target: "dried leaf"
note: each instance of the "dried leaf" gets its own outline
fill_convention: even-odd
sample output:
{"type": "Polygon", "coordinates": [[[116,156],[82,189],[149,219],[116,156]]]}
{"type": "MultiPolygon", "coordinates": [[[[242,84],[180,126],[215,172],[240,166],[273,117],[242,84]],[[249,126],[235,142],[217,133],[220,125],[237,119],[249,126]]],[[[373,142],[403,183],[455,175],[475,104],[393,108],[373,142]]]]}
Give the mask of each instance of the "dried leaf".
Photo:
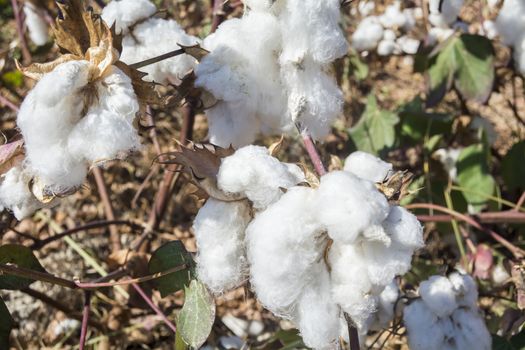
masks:
{"type": "Polygon", "coordinates": [[[183,46],[185,45],[178,44],[185,53],[195,58],[195,59],[199,61],[207,55],[209,54],[209,51],[208,51],[203,48],[198,44],[191,46],[183,46]]]}
{"type": "Polygon", "coordinates": [[[18,140],[13,142],[5,144],[0,146],[0,175],[5,173],[22,161],[24,157],[24,140],[18,140]]]}
{"type": "Polygon", "coordinates": [[[175,86],[176,94],[170,98],[169,102],[169,106],[178,106],[182,104],[184,100],[192,101],[192,103],[197,110],[205,110],[210,108],[214,106],[217,102],[217,100],[213,94],[204,89],[199,88],[195,87],[195,83],[196,77],[194,71],[191,71],[181,79],[181,83],[177,86],[175,86]]]}
{"type": "Polygon", "coordinates": [[[44,204],[48,204],[52,202],[56,197],[56,196],[46,190],[46,186],[45,185],[39,178],[35,178],[30,182],[29,187],[31,191],[37,200],[44,204]]]}
{"type": "Polygon", "coordinates": [[[281,136],[280,140],[270,145],[268,148],[270,155],[275,157],[277,153],[281,150],[284,142],[284,135],[281,135],[281,136]]]}
{"type": "Polygon", "coordinates": [[[511,272],[514,284],[515,284],[516,290],[517,305],[520,310],[525,310],[525,268],[522,263],[513,265],[511,272]]]}
{"type": "Polygon", "coordinates": [[[113,64],[123,71],[132,81],[134,91],[141,105],[153,104],[161,106],[166,106],[166,100],[160,97],[155,88],[156,84],[152,82],[148,82],[143,80],[143,79],[147,74],[130,67],[126,64],[120,61],[113,64]]]}
{"type": "Polygon", "coordinates": [[[184,170],[190,177],[193,183],[203,190],[210,196],[216,199],[224,201],[236,201],[244,198],[240,194],[230,193],[226,193],[220,190],[217,186],[217,177],[222,159],[233,154],[236,151],[231,147],[226,149],[210,144],[196,144],[192,143],[187,146],[179,144],[180,150],[173,152],[167,153],[163,155],[164,159],[169,158],[158,162],[162,164],[178,164],[182,166],[184,170]]]}
{"type": "Polygon", "coordinates": [[[336,171],[341,170],[344,168],[343,161],[339,157],[335,155],[332,155],[330,156],[329,171],[336,171]]]}
{"type": "Polygon", "coordinates": [[[297,165],[302,169],[304,174],[305,174],[305,180],[307,185],[312,188],[317,188],[320,186],[320,182],[319,178],[316,173],[312,172],[309,167],[305,164],[301,163],[297,165]]]}
{"type": "Polygon", "coordinates": [[[413,179],[413,174],[407,171],[398,171],[393,174],[386,179],[381,183],[376,184],[376,186],[380,192],[382,192],[387,198],[390,203],[397,204],[404,198],[410,194],[409,187],[413,179]]]}
{"type": "Polygon", "coordinates": [[[48,73],[55,69],[59,65],[66,62],[79,59],[80,58],[72,54],[66,54],[60,56],[52,62],[40,63],[34,63],[26,67],[21,66],[17,59],[15,63],[18,69],[27,77],[34,80],[39,81],[43,76],[43,75],[48,73]]]}

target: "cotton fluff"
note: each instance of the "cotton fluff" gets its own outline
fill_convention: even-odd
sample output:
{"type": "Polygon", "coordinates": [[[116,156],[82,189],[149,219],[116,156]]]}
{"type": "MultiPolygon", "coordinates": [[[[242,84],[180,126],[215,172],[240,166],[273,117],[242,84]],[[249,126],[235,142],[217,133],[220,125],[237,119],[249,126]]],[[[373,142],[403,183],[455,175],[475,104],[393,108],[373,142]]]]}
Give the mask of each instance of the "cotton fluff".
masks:
{"type": "Polygon", "coordinates": [[[389,205],[384,195],[380,193],[372,182],[361,179],[351,173],[342,171],[336,171],[323,176],[317,192],[317,200],[319,221],[326,228],[331,239],[339,242],[351,244],[357,239],[358,235],[378,232],[379,236],[384,237],[381,227],[381,223],[387,218],[389,211],[389,205]]]}
{"type": "Polygon", "coordinates": [[[430,0],[429,3],[429,20],[431,24],[437,27],[443,27],[445,28],[453,24],[456,20],[464,4],[464,0],[430,0]]]}
{"type": "Polygon", "coordinates": [[[358,51],[362,51],[373,50],[378,44],[382,38],[384,29],[380,22],[379,18],[376,16],[370,16],[365,18],[360,22],[352,36],[352,47],[358,51]]]}
{"type": "Polygon", "coordinates": [[[194,221],[193,228],[198,249],[197,262],[197,273],[200,280],[215,294],[220,294],[239,285],[247,279],[247,263],[244,246],[244,237],[246,228],[251,219],[250,208],[247,201],[223,202],[210,198],[200,210],[194,221]]]}
{"type": "Polygon", "coordinates": [[[13,212],[13,213],[18,220],[21,220],[32,214],[36,210],[45,206],[38,201],[29,190],[29,184],[31,179],[24,171],[22,165],[19,165],[12,168],[0,177],[0,211],[7,209],[13,212]]]}
{"type": "Polygon", "coordinates": [[[476,303],[478,295],[474,280],[470,276],[457,273],[453,273],[449,277],[433,276],[428,280],[421,283],[419,291],[422,298],[413,302],[404,309],[404,320],[408,335],[408,342],[411,349],[418,350],[423,349],[427,350],[442,349],[491,349],[491,338],[476,303]]]}
{"type": "Polygon", "coordinates": [[[379,18],[380,21],[384,28],[400,28],[404,27],[407,23],[407,17],[401,9],[401,1],[397,0],[394,3],[386,7],[385,11],[379,18]]]}
{"type": "Polygon", "coordinates": [[[503,43],[514,48],[514,52],[513,54],[516,67],[522,74],[525,74],[525,3],[518,0],[506,0],[503,5],[497,18],[495,24],[496,29],[501,38],[503,43]]]}
{"type": "Polygon", "coordinates": [[[27,26],[29,32],[29,36],[31,40],[35,45],[40,46],[45,45],[49,39],[48,32],[48,28],[47,24],[41,14],[38,13],[38,10],[33,3],[26,1],[28,2],[24,2],[23,10],[25,15],[25,22],[27,26]]]}
{"type": "Polygon", "coordinates": [[[245,196],[252,202],[255,209],[263,209],[280,198],[283,192],[282,189],[286,189],[294,186],[304,181],[304,174],[298,166],[291,164],[282,163],[278,160],[270,155],[267,148],[258,146],[247,146],[238,150],[232,155],[223,159],[219,171],[217,178],[217,182],[220,189],[226,192],[246,195],[245,196]]]}
{"type": "Polygon", "coordinates": [[[368,321],[370,329],[377,330],[383,329],[388,327],[389,323],[394,319],[396,303],[398,302],[400,292],[396,281],[392,280],[384,289],[379,296],[377,307],[377,311],[370,317],[368,321]]]}
{"type": "Polygon", "coordinates": [[[90,86],[91,92],[97,96],[93,103],[87,107],[84,100],[87,87],[90,64],[86,61],[70,61],[59,65],[52,71],[44,76],[29,93],[22,104],[16,121],[22,133],[25,142],[27,166],[31,176],[37,176],[51,193],[60,194],[78,187],[83,183],[89,165],[102,161],[118,158],[123,154],[139,147],[139,137],[132,124],[139,107],[130,79],[116,67],[111,67],[105,77],[90,86]],[[83,108],[87,108],[87,112],[83,114],[83,108]]]}
{"type": "MultiPolygon", "coordinates": [[[[120,60],[125,63],[132,64],[148,59],[179,49],[179,45],[192,46],[201,42],[198,38],[188,35],[184,31],[176,21],[157,18],[150,18],[156,11],[155,6],[147,0],[114,0],[103,9],[102,17],[109,26],[115,24],[117,32],[122,31],[125,35],[123,39],[120,60]]],[[[195,67],[197,63],[195,59],[188,55],[179,55],[141,68],[140,71],[147,73],[145,80],[153,81],[163,84],[170,82],[178,85],[182,78],[195,67]]]]}
{"type": "Polygon", "coordinates": [[[377,183],[383,182],[392,171],[392,165],[368,153],[361,151],[356,151],[349,155],[344,162],[344,170],[353,174],[362,179],[377,183]]]}

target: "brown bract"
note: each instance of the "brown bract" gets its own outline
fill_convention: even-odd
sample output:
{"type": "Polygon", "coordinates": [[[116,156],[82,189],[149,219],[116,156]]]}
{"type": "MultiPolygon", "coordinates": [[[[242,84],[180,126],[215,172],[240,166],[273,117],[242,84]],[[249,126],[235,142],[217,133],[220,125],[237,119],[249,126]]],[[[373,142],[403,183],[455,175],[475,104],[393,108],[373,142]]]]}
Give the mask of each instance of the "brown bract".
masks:
{"type": "Polygon", "coordinates": [[[189,176],[192,182],[205,192],[209,196],[218,200],[225,201],[236,201],[244,199],[244,196],[237,193],[230,193],[220,190],[217,185],[217,177],[221,165],[222,159],[233,154],[236,151],[231,147],[226,149],[210,144],[200,144],[190,143],[187,147],[179,143],[179,150],[174,152],[163,154],[158,162],[162,164],[177,164],[183,167],[183,169],[189,176]]]}
{"type": "Polygon", "coordinates": [[[23,160],[24,156],[24,144],[23,140],[16,140],[18,141],[11,142],[0,146],[0,175],[5,173],[18,164],[23,160]]]}
{"type": "Polygon", "coordinates": [[[404,198],[410,194],[408,189],[411,182],[413,178],[413,174],[407,171],[398,171],[393,174],[386,179],[381,183],[375,184],[379,191],[383,193],[391,204],[398,204],[404,198]]]}
{"type": "Polygon", "coordinates": [[[116,66],[129,76],[132,81],[135,93],[141,105],[152,104],[164,105],[164,103],[155,90],[155,84],[141,79],[146,75],[118,60],[122,49],[122,37],[115,34],[114,30],[109,28],[99,15],[85,8],[83,0],[68,0],[63,3],[57,3],[60,13],[53,27],[53,32],[55,36],[55,41],[62,54],[55,61],[44,63],[35,63],[27,67],[22,67],[17,63],[18,67],[26,77],[38,80],[61,64],[73,60],[84,60],[90,62],[89,82],[93,83],[103,78],[110,72],[111,66],[116,66]]]}

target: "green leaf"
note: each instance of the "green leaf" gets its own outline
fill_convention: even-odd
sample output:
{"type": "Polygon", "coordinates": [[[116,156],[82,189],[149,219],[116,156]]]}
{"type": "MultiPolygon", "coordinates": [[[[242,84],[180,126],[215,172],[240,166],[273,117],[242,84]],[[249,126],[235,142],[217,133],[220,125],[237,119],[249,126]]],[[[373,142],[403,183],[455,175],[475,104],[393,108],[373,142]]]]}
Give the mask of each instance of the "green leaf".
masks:
{"type": "Polygon", "coordinates": [[[150,259],[148,268],[150,273],[153,274],[166,271],[184,264],[188,267],[183,270],[169,274],[154,280],[156,287],[160,292],[162,297],[165,297],[184,288],[185,286],[189,285],[190,281],[194,276],[194,262],[191,256],[187,251],[181,241],[172,241],[162,246],[155,251],[150,259]]]}
{"type": "Polygon", "coordinates": [[[369,73],[369,69],[368,65],[361,60],[357,52],[353,51],[349,54],[349,74],[351,74],[355,77],[357,81],[361,81],[367,78],[367,77],[369,73]]]}
{"type": "Polygon", "coordinates": [[[502,175],[506,185],[510,191],[518,189],[525,190],[525,141],[521,141],[513,145],[513,146],[508,152],[505,156],[502,161],[502,175]]]}
{"type": "Polygon", "coordinates": [[[509,340],[503,337],[496,335],[492,335],[492,341],[493,339],[492,348],[494,350],[525,350],[525,332],[523,331],[511,337],[509,340]]]}
{"type": "MultiPolygon", "coordinates": [[[[13,264],[25,268],[42,272],[46,272],[33,253],[30,248],[24,246],[12,244],[8,244],[6,245],[0,246],[0,264],[13,264]]],[[[4,274],[0,276],[0,289],[18,290],[26,288],[35,280],[4,274]]]]}
{"type": "Polygon", "coordinates": [[[9,341],[10,333],[13,327],[14,322],[10,313],[7,307],[2,299],[0,297],[0,349],[9,349],[9,341]]]}
{"type": "Polygon", "coordinates": [[[177,324],[181,337],[185,343],[194,348],[199,348],[207,339],[211,331],[215,317],[215,306],[213,298],[203,283],[196,280],[192,280],[189,287],[185,287],[185,302],[179,315],[177,324]]]}
{"type": "Polygon", "coordinates": [[[367,105],[365,110],[359,121],[353,128],[349,129],[350,136],[358,149],[373,154],[378,154],[385,149],[393,146],[396,138],[395,127],[399,121],[399,116],[395,113],[378,109],[376,97],[370,94],[368,98],[367,105]]]}
{"type": "Polygon", "coordinates": [[[490,40],[483,36],[467,34],[454,35],[437,48],[429,57],[428,64],[427,76],[429,91],[427,102],[427,106],[434,106],[442,99],[447,91],[454,85],[461,94],[463,98],[480,102],[485,102],[488,98],[492,90],[495,75],[494,68],[494,49],[490,40]]]}
{"type": "Polygon", "coordinates": [[[487,196],[492,196],[495,190],[496,183],[489,170],[488,157],[489,156],[487,147],[480,143],[468,147],[462,150],[457,161],[457,170],[458,174],[457,179],[459,186],[467,190],[463,193],[468,203],[478,208],[483,205],[488,201],[487,196]]]}
{"type": "Polygon", "coordinates": [[[187,350],[188,348],[188,346],[184,341],[181,336],[181,332],[177,331],[175,337],[175,350],[187,350]]]}
{"type": "Polygon", "coordinates": [[[4,84],[11,87],[18,88],[22,86],[24,82],[24,78],[22,72],[16,70],[14,71],[10,71],[3,74],[1,78],[4,84]]]}
{"type": "Polygon", "coordinates": [[[418,97],[400,108],[399,114],[401,121],[401,136],[411,143],[421,143],[426,137],[430,137],[450,133],[453,120],[452,116],[448,114],[432,113],[425,112],[423,103],[421,99],[418,97]]]}

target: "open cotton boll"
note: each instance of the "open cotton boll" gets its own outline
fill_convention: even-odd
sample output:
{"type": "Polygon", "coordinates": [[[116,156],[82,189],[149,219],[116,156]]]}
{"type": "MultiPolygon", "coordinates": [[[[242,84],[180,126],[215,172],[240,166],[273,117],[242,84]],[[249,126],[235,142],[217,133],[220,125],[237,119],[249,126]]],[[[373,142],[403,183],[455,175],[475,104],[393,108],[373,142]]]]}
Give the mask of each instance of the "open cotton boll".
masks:
{"type": "Polygon", "coordinates": [[[369,328],[373,330],[378,330],[386,328],[394,318],[395,310],[395,305],[399,297],[399,288],[396,281],[392,280],[384,289],[379,296],[378,306],[377,310],[371,317],[369,321],[369,328]]]}
{"type": "Polygon", "coordinates": [[[314,220],[311,205],[314,195],[314,190],[306,187],[294,187],[282,196],[280,200],[271,205],[265,210],[257,214],[254,219],[249,225],[246,232],[246,241],[251,277],[251,283],[260,302],[268,309],[277,315],[290,318],[303,291],[318,279],[319,267],[315,267],[323,260],[324,245],[319,241],[322,231],[314,220]]]}
{"type": "Polygon", "coordinates": [[[420,43],[419,40],[406,36],[402,36],[398,38],[396,42],[404,53],[413,55],[417,53],[419,48],[420,43]]]}
{"type": "Polygon", "coordinates": [[[442,328],[438,326],[438,318],[426,305],[422,300],[417,300],[406,306],[403,312],[403,319],[408,335],[408,345],[411,350],[443,350],[443,340],[445,336],[442,328]]]}
{"type": "Polygon", "coordinates": [[[68,138],[73,128],[81,117],[81,112],[84,107],[83,97],[80,91],[88,84],[89,65],[87,61],[71,61],[59,65],[51,72],[45,75],[35,86],[24,99],[17,117],[17,124],[21,131],[25,142],[27,164],[34,176],[38,176],[43,183],[51,186],[52,190],[59,193],[63,190],[81,185],[87,173],[87,168],[84,160],[76,157],[67,150],[68,138]]]}
{"type": "Polygon", "coordinates": [[[445,169],[448,173],[449,177],[452,181],[456,181],[457,177],[457,169],[456,164],[462,149],[446,149],[442,148],[444,149],[439,149],[433,153],[443,165],[445,169]]]}
{"type": "Polygon", "coordinates": [[[429,20],[432,25],[439,27],[446,27],[450,25],[455,22],[464,4],[464,0],[429,0],[429,12],[430,10],[429,20]]]}
{"type": "MultiPolygon", "coordinates": [[[[132,64],[176,50],[180,49],[179,45],[192,46],[200,43],[200,39],[186,34],[185,32],[176,21],[156,18],[151,18],[144,22],[139,24],[133,29],[133,33],[125,36],[123,42],[123,48],[120,59],[127,64],[132,64]]],[[[193,57],[183,54],[140,68],[140,71],[147,73],[145,80],[157,82],[163,84],[170,82],[175,84],[179,84],[182,78],[196,66],[197,62],[193,57]]]]}
{"type": "Polygon", "coordinates": [[[339,25],[339,21],[341,16],[340,9],[340,0],[287,0],[285,9],[279,14],[283,39],[283,50],[280,57],[280,61],[284,63],[291,63],[300,64],[307,56],[312,58],[316,62],[322,64],[330,63],[346,54],[348,50],[348,44],[342,31],[339,25]]]}
{"type": "Polygon", "coordinates": [[[366,180],[378,183],[384,181],[392,170],[392,165],[371,154],[361,151],[355,151],[346,158],[344,165],[344,170],[351,173],[360,178],[366,180]]]}
{"type": "Polygon", "coordinates": [[[274,0],[243,0],[243,3],[252,10],[261,11],[266,11],[270,9],[270,8],[273,4],[274,0]]]}
{"type": "Polygon", "coordinates": [[[377,51],[378,55],[383,56],[389,56],[393,54],[396,50],[397,47],[396,42],[387,40],[381,40],[378,45],[377,47],[377,51]]]}
{"type": "Polygon", "coordinates": [[[38,9],[30,2],[24,2],[23,10],[25,15],[25,20],[31,41],[37,46],[41,46],[46,44],[49,38],[48,33],[48,26],[42,15],[38,13],[38,9]]]}
{"type": "Polygon", "coordinates": [[[113,0],[104,7],[101,14],[102,19],[107,23],[109,27],[115,25],[115,30],[117,34],[128,34],[130,27],[140,21],[148,18],[154,15],[157,11],[155,5],[148,0],[113,0]]]}
{"type": "Polygon", "coordinates": [[[131,79],[116,67],[112,67],[110,73],[100,81],[96,83],[98,101],[74,127],[69,135],[67,145],[68,151],[78,159],[83,159],[89,162],[97,162],[115,159],[126,153],[139,148],[140,144],[139,136],[133,124],[139,109],[138,101],[133,89],[131,79]]]}
{"type": "Polygon", "coordinates": [[[358,51],[365,51],[374,49],[382,38],[384,29],[379,20],[378,16],[370,16],[363,19],[359,24],[353,34],[351,43],[352,47],[358,51]]]}
{"type": "Polygon", "coordinates": [[[392,240],[394,242],[405,248],[414,250],[424,246],[423,233],[423,228],[415,215],[414,215],[402,207],[398,206],[391,206],[388,216],[382,225],[386,232],[392,240]]]}
{"type": "Polygon", "coordinates": [[[379,18],[380,23],[382,24],[384,28],[401,28],[405,26],[407,22],[407,19],[405,15],[401,10],[401,3],[399,0],[395,0],[394,3],[386,7],[385,11],[379,18]]]}
{"type": "Polygon", "coordinates": [[[428,280],[421,283],[419,288],[419,292],[426,305],[439,317],[443,317],[451,314],[458,306],[456,299],[456,295],[453,285],[447,277],[439,276],[431,276],[428,280]]]}
{"type": "Polygon", "coordinates": [[[361,16],[365,17],[370,15],[374,10],[375,9],[375,5],[374,1],[367,0],[365,1],[359,1],[358,4],[358,10],[361,16]]]}
{"type": "Polygon", "coordinates": [[[499,34],[498,31],[498,29],[495,22],[491,20],[484,20],[482,26],[483,26],[483,30],[487,38],[491,39],[491,40],[496,38],[499,34]]]}
{"type": "Polygon", "coordinates": [[[476,285],[473,279],[469,275],[456,272],[449,275],[448,277],[453,286],[454,290],[456,294],[456,298],[459,306],[469,307],[472,308],[476,308],[477,298],[478,300],[478,294],[476,285]]]}
{"type": "Polygon", "coordinates": [[[334,120],[342,113],[343,103],[344,102],[343,95],[334,78],[326,73],[322,67],[318,65],[310,59],[306,59],[300,67],[292,64],[285,65],[282,69],[282,77],[288,91],[288,112],[293,122],[308,130],[309,134],[316,140],[321,140],[328,135],[331,126],[334,120]]]}
{"type": "Polygon", "coordinates": [[[263,209],[280,198],[283,193],[282,188],[289,188],[296,185],[304,180],[304,174],[298,166],[282,163],[277,159],[270,155],[268,150],[264,147],[249,145],[238,150],[232,155],[223,159],[219,171],[217,178],[218,187],[225,192],[244,194],[253,204],[255,209],[263,209]]]}
{"type": "Polygon", "coordinates": [[[310,285],[306,286],[299,300],[293,319],[300,331],[302,337],[306,345],[311,348],[318,349],[326,349],[334,346],[339,336],[339,324],[340,320],[339,313],[339,308],[332,299],[330,285],[330,276],[324,263],[318,263],[315,267],[316,271],[312,271],[312,274],[318,277],[310,285]]]}
{"type": "Polygon", "coordinates": [[[320,185],[317,191],[317,200],[316,200],[318,220],[327,230],[330,237],[336,242],[349,243],[353,243],[359,235],[372,226],[380,226],[389,214],[389,206],[385,196],[378,191],[373,183],[359,178],[352,174],[345,171],[334,171],[322,177],[320,185]]]}
{"type": "Polygon", "coordinates": [[[452,322],[454,322],[456,330],[454,338],[457,350],[470,349],[488,350],[492,348],[492,339],[484,321],[480,314],[474,310],[463,309],[459,308],[454,313],[452,316],[452,322]]]}
{"type": "MultiPolygon", "coordinates": [[[[12,168],[0,177],[0,210],[7,209],[13,212],[13,213],[18,220],[22,220],[30,215],[35,211],[45,206],[37,200],[29,190],[29,185],[31,178],[28,174],[25,173],[21,165],[19,165],[12,168]]],[[[55,201],[46,206],[50,206],[57,203],[55,201]]]]}
{"type": "Polygon", "coordinates": [[[245,254],[244,243],[245,230],[251,219],[250,208],[246,201],[224,202],[210,198],[200,210],[194,220],[193,229],[198,250],[197,261],[197,273],[201,281],[215,294],[220,294],[238,286],[247,279],[247,262],[245,254]]]}
{"type": "Polygon", "coordinates": [[[522,35],[525,31],[525,2],[518,0],[505,0],[497,18],[495,24],[497,30],[504,44],[510,46],[515,46],[520,40],[521,42],[522,35]]]}

